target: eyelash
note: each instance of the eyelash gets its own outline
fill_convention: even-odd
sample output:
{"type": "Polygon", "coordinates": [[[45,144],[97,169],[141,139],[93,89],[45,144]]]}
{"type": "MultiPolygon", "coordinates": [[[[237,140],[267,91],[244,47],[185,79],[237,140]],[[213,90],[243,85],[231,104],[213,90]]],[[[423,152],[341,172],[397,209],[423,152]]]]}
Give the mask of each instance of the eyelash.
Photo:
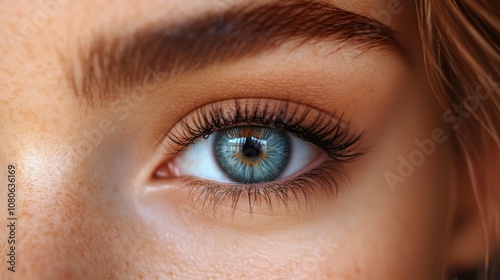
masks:
{"type": "Polygon", "coordinates": [[[353,161],[366,153],[367,149],[359,149],[359,143],[366,131],[351,133],[350,123],[342,123],[342,117],[336,119],[308,106],[288,101],[276,100],[258,100],[256,104],[250,100],[235,100],[212,103],[197,110],[189,117],[184,118],[176,129],[166,133],[167,142],[172,149],[174,155],[184,150],[201,138],[207,138],[215,131],[230,127],[248,125],[259,125],[283,130],[305,141],[313,144],[324,151],[330,158],[320,166],[303,174],[284,182],[274,182],[257,185],[239,185],[235,184],[225,185],[199,179],[186,178],[182,181],[190,190],[196,204],[202,201],[202,208],[209,206],[215,210],[224,202],[229,202],[234,212],[243,196],[248,200],[248,209],[251,213],[256,204],[265,202],[268,208],[272,210],[272,202],[277,200],[284,204],[286,208],[294,199],[300,207],[299,201],[304,202],[307,207],[313,206],[310,199],[319,199],[322,194],[329,196],[336,196],[340,189],[339,179],[347,177],[341,168],[341,164],[353,161]]]}
{"type": "Polygon", "coordinates": [[[340,189],[339,179],[345,179],[345,173],[335,167],[332,161],[330,163],[314,169],[293,179],[283,182],[267,183],[264,185],[232,185],[226,186],[215,184],[211,181],[196,179],[197,180],[188,179],[184,180],[184,186],[189,188],[189,192],[194,201],[195,206],[201,201],[201,207],[203,211],[208,207],[212,209],[215,213],[221,204],[228,202],[233,214],[237,208],[240,200],[248,202],[248,212],[252,213],[256,205],[260,206],[264,202],[266,207],[272,212],[273,208],[273,201],[282,203],[286,210],[290,210],[288,205],[295,202],[296,208],[300,208],[303,203],[307,209],[314,209],[315,203],[312,201],[318,201],[324,194],[327,197],[336,197],[340,189]],[[331,175],[334,171],[338,177],[331,175]]]}

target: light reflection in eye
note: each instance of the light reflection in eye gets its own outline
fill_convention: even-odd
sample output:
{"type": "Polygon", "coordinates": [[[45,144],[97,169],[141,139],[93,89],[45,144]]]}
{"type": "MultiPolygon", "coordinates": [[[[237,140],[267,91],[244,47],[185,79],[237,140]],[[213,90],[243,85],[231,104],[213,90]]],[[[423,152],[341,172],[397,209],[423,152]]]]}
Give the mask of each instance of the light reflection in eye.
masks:
{"type": "Polygon", "coordinates": [[[259,127],[236,127],[222,130],[216,133],[214,144],[214,156],[221,170],[232,180],[236,182],[245,184],[267,182],[275,180],[287,166],[290,155],[290,136],[282,130],[259,127]]]}

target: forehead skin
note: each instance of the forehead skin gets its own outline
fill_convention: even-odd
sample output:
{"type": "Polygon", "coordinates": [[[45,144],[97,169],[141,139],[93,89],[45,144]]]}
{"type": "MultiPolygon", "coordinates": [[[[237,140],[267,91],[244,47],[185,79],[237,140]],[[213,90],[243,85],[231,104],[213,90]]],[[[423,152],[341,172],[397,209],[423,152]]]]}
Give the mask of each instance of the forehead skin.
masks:
{"type": "MultiPolygon", "coordinates": [[[[334,206],[327,206],[309,222],[289,220],[290,230],[278,230],[264,234],[205,223],[176,214],[182,206],[158,202],[163,196],[144,198],[156,207],[147,208],[136,196],[141,192],[137,187],[148,171],[156,152],[151,146],[156,132],[162,129],[162,119],[171,127],[194,106],[220,99],[236,97],[223,85],[239,78],[246,86],[254,76],[273,89],[281,89],[294,84],[280,85],[266,80],[265,73],[253,74],[259,66],[275,65],[276,57],[296,57],[286,53],[264,56],[259,60],[217,68],[210,72],[181,77],[166,86],[181,92],[187,88],[195,92],[187,103],[185,93],[166,98],[157,94],[143,104],[131,106],[132,114],[140,117],[120,121],[105,108],[90,108],[74,95],[61,62],[61,57],[70,57],[97,32],[126,34],[140,27],[166,20],[176,22],[210,11],[221,11],[247,1],[172,0],[168,1],[0,1],[0,53],[0,161],[2,170],[10,162],[17,163],[19,171],[18,238],[19,271],[9,275],[1,265],[1,279],[148,279],[154,278],[199,279],[275,279],[317,279],[429,279],[440,272],[440,254],[432,255],[439,246],[447,209],[447,189],[438,187],[449,183],[445,167],[449,150],[441,149],[406,182],[407,186],[395,195],[389,192],[382,174],[388,168],[397,169],[399,153],[406,155],[414,148],[412,140],[429,136],[439,116],[425,82],[413,1],[331,1],[341,8],[374,18],[392,27],[405,52],[405,59],[390,57],[389,68],[412,73],[410,84],[401,91],[409,96],[397,105],[404,109],[395,110],[396,119],[381,113],[388,108],[392,94],[339,96],[350,90],[354,83],[339,84],[337,106],[349,108],[354,123],[375,125],[392,137],[381,137],[381,148],[369,156],[365,165],[378,161],[378,168],[359,176],[353,183],[363,187],[348,194],[334,206]],[[83,160],[73,150],[85,135],[91,135],[103,118],[118,123],[83,160]],[[428,114],[420,117],[419,107],[427,106],[428,114]],[[168,110],[158,105],[168,103],[168,110]]],[[[299,62],[305,69],[316,69],[326,76],[326,66],[316,65],[314,54],[321,51],[306,46],[297,50],[297,58],[310,57],[310,64],[299,62]]],[[[375,91],[392,88],[376,81],[383,73],[372,73],[375,78],[365,84],[375,91]]],[[[311,104],[331,108],[334,103],[317,97],[306,100],[311,104]]],[[[374,59],[365,63],[377,71],[379,61],[374,59]]],[[[370,80],[343,75],[352,81],[370,80]]],[[[243,95],[248,94],[242,86],[236,89],[243,95]]],[[[6,255],[6,244],[2,244],[2,256],[6,255]]],[[[345,69],[338,68],[331,73],[341,73],[345,69]]],[[[7,193],[1,189],[2,201],[7,193]]]]}

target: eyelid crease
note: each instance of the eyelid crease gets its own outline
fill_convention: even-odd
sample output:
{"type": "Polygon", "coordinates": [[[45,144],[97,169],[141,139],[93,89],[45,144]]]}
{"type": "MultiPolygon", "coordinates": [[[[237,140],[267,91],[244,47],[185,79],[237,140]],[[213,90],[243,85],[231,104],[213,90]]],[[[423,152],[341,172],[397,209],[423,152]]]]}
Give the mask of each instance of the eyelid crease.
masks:
{"type": "Polygon", "coordinates": [[[249,3],[229,8],[221,12],[213,11],[179,22],[162,22],[139,27],[130,34],[115,34],[111,32],[97,32],[89,43],[79,47],[75,60],[61,56],[69,84],[77,97],[84,97],[91,106],[97,100],[101,104],[119,97],[123,90],[146,85],[140,83],[150,76],[166,80],[175,75],[204,69],[211,65],[216,65],[255,56],[264,52],[276,49],[287,42],[295,42],[299,45],[306,43],[326,40],[341,46],[353,46],[368,50],[375,47],[386,49],[401,50],[394,35],[394,31],[384,24],[371,18],[338,8],[327,1],[305,0],[291,0],[289,1],[272,1],[268,3],[249,3]]]}
{"type": "Polygon", "coordinates": [[[174,155],[182,151],[200,139],[209,137],[213,132],[225,128],[247,125],[258,125],[281,129],[303,140],[312,144],[325,151],[329,157],[339,162],[349,162],[361,156],[367,152],[369,148],[360,148],[359,143],[366,131],[352,133],[349,122],[345,123],[342,120],[343,115],[337,118],[310,106],[289,101],[273,99],[247,98],[220,101],[208,104],[197,109],[185,117],[169,131],[165,132],[161,143],[167,150],[166,155],[174,155]]]}

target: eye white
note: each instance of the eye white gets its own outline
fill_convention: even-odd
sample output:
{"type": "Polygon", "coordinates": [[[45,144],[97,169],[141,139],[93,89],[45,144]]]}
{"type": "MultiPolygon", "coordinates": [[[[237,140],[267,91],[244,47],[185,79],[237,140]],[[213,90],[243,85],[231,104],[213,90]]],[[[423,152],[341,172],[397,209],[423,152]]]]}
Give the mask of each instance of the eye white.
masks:
{"type": "MultiPolygon", "coordinates": [[[[177,171],[179,176],[191,176],[218,182],[229,183],[238,183],[231,180],[219,166],[215,158],[214,151],[214,142],[216,138],[216,132],[205,139],[200,139],[195,143],[177,155],[173,163],[177,171]]],[[[289,162],[277,180],[288,178],[305,172],[319,165],[326,156],[326,153],[313,145],[290,134],[290,142],[291,142],[289,162]]]]}

